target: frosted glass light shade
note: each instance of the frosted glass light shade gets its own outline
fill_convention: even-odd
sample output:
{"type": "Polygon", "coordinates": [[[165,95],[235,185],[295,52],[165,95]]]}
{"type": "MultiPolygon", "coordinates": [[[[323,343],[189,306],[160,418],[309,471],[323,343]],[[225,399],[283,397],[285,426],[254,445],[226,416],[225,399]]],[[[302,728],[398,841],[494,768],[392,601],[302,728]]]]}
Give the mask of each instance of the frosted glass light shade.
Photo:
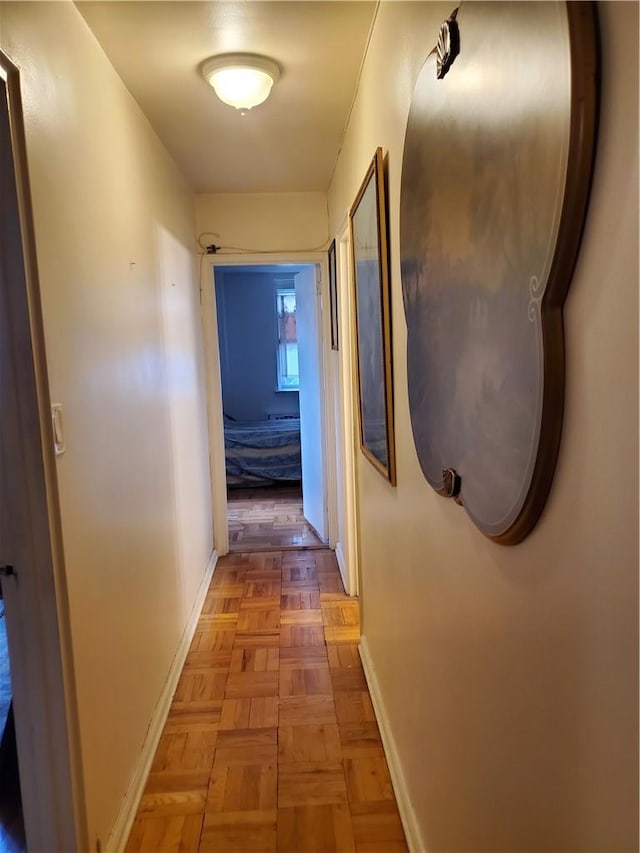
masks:
{"type": "Polygon", "coordinates": [[[248,110],[264,102],[268,97],[272,87],[279,77],[280,73],[279,66],[273,60],[248,54],[228,54],[208,59],[202,67],[202,74],[223,102],[240,110],[248,110]]]}

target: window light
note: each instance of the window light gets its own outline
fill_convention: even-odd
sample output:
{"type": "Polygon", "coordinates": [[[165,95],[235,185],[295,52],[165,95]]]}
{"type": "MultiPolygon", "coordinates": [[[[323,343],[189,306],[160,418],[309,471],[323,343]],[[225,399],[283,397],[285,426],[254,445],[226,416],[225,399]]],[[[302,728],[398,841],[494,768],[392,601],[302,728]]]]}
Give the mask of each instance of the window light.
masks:
{"type": "Polygon", "coordinates": [[[278,322],[277,384],[277,391],[290,391],[299,389],[298,348],[297,339],[296,312],[296,298],[295,289],[289,288],[277,288],[276,293],[276,310],[278,322]]]}

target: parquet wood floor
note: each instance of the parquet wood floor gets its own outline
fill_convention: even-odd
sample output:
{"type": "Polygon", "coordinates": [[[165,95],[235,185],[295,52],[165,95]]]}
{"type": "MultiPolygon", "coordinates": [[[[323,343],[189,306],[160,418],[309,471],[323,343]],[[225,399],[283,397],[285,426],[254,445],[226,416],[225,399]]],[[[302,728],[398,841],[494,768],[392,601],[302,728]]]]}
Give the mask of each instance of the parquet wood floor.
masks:
{"type": "Polygon", "coordinates": [[[269,488],[229,489],[228,494],[228,520],[230,552],[277,550],[288,548],[303,549],[325,547],[314,531],[306,521],[302,513],[302,493],[299,486],[274,486],[269,488]]]}
{"type": "Polygon", "coordinates": [[[359,657],[359,604],[344,594],[333,552],[326,549],[232,554],[218,562],[131,833],[126,853],[331,853],[392,853],[407,850],[376,721],[359,657]]]}

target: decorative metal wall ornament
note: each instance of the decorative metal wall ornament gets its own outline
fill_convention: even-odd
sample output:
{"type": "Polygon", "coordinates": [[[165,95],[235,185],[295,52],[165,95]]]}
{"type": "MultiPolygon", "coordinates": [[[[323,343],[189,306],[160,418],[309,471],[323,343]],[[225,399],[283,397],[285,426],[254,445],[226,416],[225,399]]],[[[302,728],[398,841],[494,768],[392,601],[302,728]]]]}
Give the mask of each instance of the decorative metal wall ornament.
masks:
{"type": "Polygon", "coordinates": [[[442,496],[456,499],[456,501],[462,505],[459,497],[461,485],[461,478],[453,468],[442,469],[442,485],[435,491],[442,496]]]}
{"type": "Polygon", "coordinates": [[[596,118],[596,42],[593,4],[554,2],[474,2],[463,5],[455,19],[463,46],[454,64],[447,63],[446,36],[441,33],[444,78],[439,75],[440,48],[429,54],[415,86],[406,131],[401,185],[400,240],[403,296],[408,337],[407,366],[411,423],[418,457],[425,477],[437,493],[456,499],[483,533],[500,544],[517,544],[533,529],[545,505],[553,477],[561,435],[564,392],[563,305],[576,260],[586,210],[594,150],[596,118]]]}
{"type": "Polygon", "coordinates": [[[460,38],[458,25],[456,20],[458,9],[455,9],[450,18],[441,25],[436,49],[437,57],[436,63],[437,79],[442,79],[449,70],[460,51],[460,38]]]}

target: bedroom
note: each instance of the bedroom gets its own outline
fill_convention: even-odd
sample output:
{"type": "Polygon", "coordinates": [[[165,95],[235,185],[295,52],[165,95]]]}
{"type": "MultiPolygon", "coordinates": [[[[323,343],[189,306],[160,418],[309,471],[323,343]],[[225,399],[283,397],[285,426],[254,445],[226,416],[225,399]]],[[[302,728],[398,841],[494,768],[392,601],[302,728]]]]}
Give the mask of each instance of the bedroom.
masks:
{"type": "Polygon", "coordinates": [[[270,547],[321,547],[326,532],[323,514],[324,496],[314,501],[314,493],[322,489],[322,478],[317,476],[319,446],[323,445],[313,385],[319,383],[315,313],[315,269],[313,265],[272,264],[249,266],[215,266],[215,293],[223,409],[230,549],[262,549],[270,547]],[[320,513],[314,510],[314,503],[321,505],[320,513]]]}

